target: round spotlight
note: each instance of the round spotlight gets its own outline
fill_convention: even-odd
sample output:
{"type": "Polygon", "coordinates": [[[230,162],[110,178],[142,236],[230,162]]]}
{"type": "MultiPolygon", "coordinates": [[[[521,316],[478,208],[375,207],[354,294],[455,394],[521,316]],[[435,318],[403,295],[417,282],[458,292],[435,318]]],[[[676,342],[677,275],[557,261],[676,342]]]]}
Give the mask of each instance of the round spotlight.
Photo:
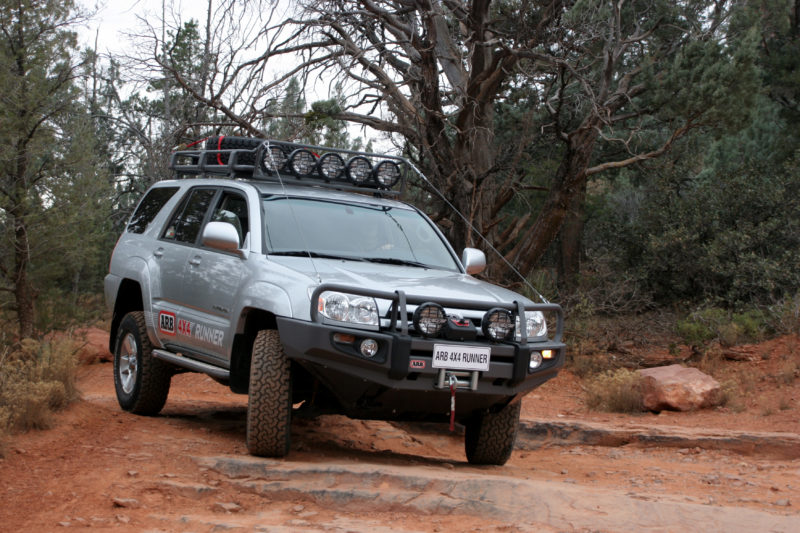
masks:
{"type": "Polygon", "coordinates": [[[421,304],[414,312],[412,320],[416,330],[426,337],[433,337],[439,334],[447,320],[444,308],[437,304],[428,302],[421,304]]]}
{"type": "Polygon", "coordinates": [[[320,173],[326,180],[330,181],[339,179],[344,175],[345,167],[345,163],[341,156],[335,153],[327,153],[321,157],[318,163],[320,173]]]}
{"type": "Polygon", "coordinates": [[[262,163],[265,169],[270,172],[278,172],[284,168],[287,162],[287,157],[283,150],[278,146],[270,146],[268,150],[263,153],[262,163]]]}
{"type": "Polygon", "coordinates": [[[397,163],[386,160],[377,165],[374,172],[375,180],[380,187],[386,189],[391,189],[400,179],[400,169],[397,163]]]}
{"type": "Polygon", "coordinates": [[[317,158],[312,152],[306,149],[296,149],[289,157],[289,169],[297,178],[308,178],[314,171],[317,164],[317,158]]]}
{"type": "Polygon", "coordinates": [[[372,164],[366,157],[360,156],[356,156],[347,161],[346,170],[348,178],[351,182],[357,185],[363,185],[369,180],[372,174],[372,164]]]}
{"type": "Polygon", "coordinates": [[[373,339],[364,339],[360,344],[360,351],[363,356],[368,358],[372,358],[377,354],[379,346],[377,341],[373,339]]]}
{"type": "Polygon", "coordinates": [[[481,325],[484,335],[497,342],[510,340],[513,335],[514,329],[514,321],[511,311],[500,308],[495,308],[489,310],[483,317],[481,325]]]}
{"type": "Polygon", "coordinates": [[[539,351],[531,352],[529,366],[529,370],[534,370],[540,367],[543,361],[542,355],[539,351]]]}

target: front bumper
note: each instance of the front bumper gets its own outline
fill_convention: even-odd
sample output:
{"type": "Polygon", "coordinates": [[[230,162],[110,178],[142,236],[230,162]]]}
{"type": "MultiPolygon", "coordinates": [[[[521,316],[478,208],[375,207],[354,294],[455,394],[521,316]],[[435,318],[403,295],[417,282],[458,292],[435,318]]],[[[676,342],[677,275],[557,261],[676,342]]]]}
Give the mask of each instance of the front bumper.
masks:
{"type": "MultiPolygon", "coordinates": [[[[438,341],[405,335],[400,332],[375,332],[286,318],[277,318],[280,336],[288,357],[304,367],[335,396],[346,413],[359,418],[428,419],[445,419],[449,414],[450,391],[441,370],[432,366],[433,347],[438,341]],[[375,339],[379,345],[378,353],[372,358],[361,356],[357,348],[362,339],[375,339]],[[337,333],[355,336],[353,343],[335,342],[334,337],[337,333]]],[[[559,341],[548,340],[543,342],[491,344],[490,370],[466,376],[462,372],[458,392],[458,419],[468,418],[474,411],[504,405],[516,397],[527,393],[555,376],[564,363],[566,345],[559,341]],[[551,349],[553,357],[534,370],[529,369],[531,352],[551,349]]],[[[478,340],[463,345],[487,345],[478,340]]],[[[459,342],[445,341],[451,345],[459,342]]]]}

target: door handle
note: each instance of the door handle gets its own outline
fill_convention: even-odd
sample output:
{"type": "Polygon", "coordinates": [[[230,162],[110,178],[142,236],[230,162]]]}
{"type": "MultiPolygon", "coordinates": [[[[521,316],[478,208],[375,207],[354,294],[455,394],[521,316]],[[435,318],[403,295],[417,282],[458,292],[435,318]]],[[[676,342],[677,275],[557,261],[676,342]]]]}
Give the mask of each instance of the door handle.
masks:
{"type": "Polygon", "coordinates": [[[164,248],[157,248],[153,253],[154,256],[158,258],[161,258],[164,254],[164,248]]]}
{"type": "Polygon", "coordinates": [[[198,255],[198,257],[195,257],[189,261],[189,264],[193,266],[197,266],[201,263],[201,259],[198,255]]]}

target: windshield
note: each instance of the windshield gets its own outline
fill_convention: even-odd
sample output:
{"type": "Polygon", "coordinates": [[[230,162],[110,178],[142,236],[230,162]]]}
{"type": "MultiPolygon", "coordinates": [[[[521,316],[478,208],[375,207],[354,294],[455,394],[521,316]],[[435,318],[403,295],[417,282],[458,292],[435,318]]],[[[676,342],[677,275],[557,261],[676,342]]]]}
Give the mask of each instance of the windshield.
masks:
{"type": "Polygon", "coordinates": [[[271,196],[264,198],[267,244],[270,255],[307,256],[358,261],[364,261],[458,271],[458,266],[448,248],[427,219],[415,210],[371,205],[344,203],[313,199],[271,196]]]}

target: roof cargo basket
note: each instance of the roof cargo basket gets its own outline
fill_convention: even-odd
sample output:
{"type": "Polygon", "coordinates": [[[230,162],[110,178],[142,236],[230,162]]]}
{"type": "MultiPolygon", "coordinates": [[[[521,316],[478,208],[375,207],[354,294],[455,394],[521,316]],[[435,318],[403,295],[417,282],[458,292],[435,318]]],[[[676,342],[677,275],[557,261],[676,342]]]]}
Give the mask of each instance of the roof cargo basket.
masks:
{"type": "Polygon", "coordinates": [[[402,194],[409,167],[405,159],[399,157],[297,143],[241,137],[214,136],[194,144],[205,143],[202,149],[179,149],[172,153],[169,167],[180,177],[194,176],[239,178],[333,188],[343,190],[378,193],[383,195],[396,196],[402,194]]]}

